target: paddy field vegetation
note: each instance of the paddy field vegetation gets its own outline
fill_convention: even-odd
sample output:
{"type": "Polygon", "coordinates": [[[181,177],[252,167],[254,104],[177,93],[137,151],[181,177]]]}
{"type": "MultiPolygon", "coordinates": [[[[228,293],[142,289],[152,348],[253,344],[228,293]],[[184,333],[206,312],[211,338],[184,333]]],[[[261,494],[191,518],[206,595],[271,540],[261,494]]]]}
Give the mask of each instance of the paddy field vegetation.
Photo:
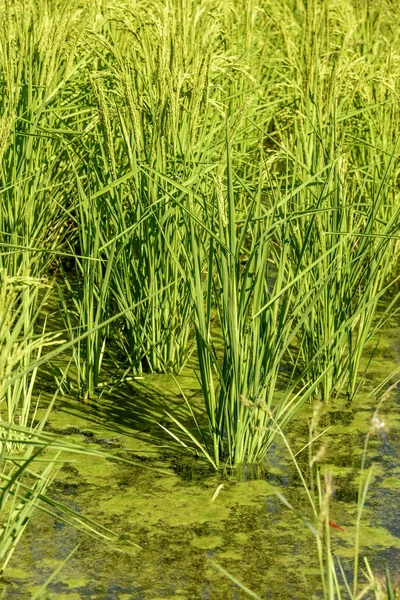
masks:
{"type": "MultiPolygon", "coordinates": [[[[176,390],[173,404],[159,400],[159,431],[173,452],[190,454],[219,473],[258,466],[268,472],[270,451],[281,445],[304,483],[311,513],[307,526],[314,535],[321,576],[319,598],[396,598],[396,589],[387,569],[384,581],[377,579],[367,560],[362,583],[359,533],[369,482],[365,459],[369,438],[380,429],[378,400],[370,406],[372,422],[360,464],[352,579],[335,561],[330,543],[329,506],[335,487],[330,475],[321,475],[323,432],[318,429],[319,414],[333,405],[347,410],[363,397],[380,339],[395,322],[399,311],[400,201],[400,10],[393,0],[93,0],[0,0],[0,552],[0,568],[4,572],[36,508],[55,513],[91,534],[113,540],[113,532],[52,499],[51,484],[67,457],[103,453],[45,429],[55,407],[71,396],[84,407],[100,405],[105,392],[118,403],[118,388],[130,382],[133,407],[139,385],[151,385],[158,373],[169,376],[176,390]],[[290,435],[303,411],[310,411],[310,431],[299,444],[306,449],[308,470],[297,461],[290,435]],[[196,375],[199,391],[194,400],[184,387],[188,370],[196,375]]],[[[383,372],[376,399],[396,382],[396,372],[383,372]]],[[[258,596],[218,565],[246,595],[258,596]]],[[[288,510],[297,510],[279,493],[288,510]]]]}

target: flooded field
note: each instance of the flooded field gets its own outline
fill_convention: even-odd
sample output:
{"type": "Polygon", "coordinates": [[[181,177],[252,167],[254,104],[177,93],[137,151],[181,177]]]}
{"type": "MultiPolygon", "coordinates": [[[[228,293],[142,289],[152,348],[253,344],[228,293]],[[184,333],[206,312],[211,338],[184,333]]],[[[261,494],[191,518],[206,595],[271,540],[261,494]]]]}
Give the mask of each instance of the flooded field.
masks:
{"type": "MultiPolygon", "coordinates": [[[[80,546],[48,588],[45,598],[139,600],[172,599],[233,600],[246,597],[244,592],[217,570],[212,559],[262,598],[296,599],[319,598],[321,587],[315,537],[299,517],[312,520],[310,506],[298,473],[282,443],[277,443],[270,451],[265,464],[217,474],[202,458],[191,459],[187,452],[165,434],[155,421],[168,424],[162,409],[167,405],[177,414],[183,411],[178,391],[171,376],[146,377],[146,385],[135,383],[86,405],[67,396],[60,400],[49,421],[49,430],[81,444],[88,444],[136,463],[132,465],[99,458],[78,457],[61,468],[50,491],[51,496],[109,528],[122,537],[116,544],[108,544],[81,533],[52,517],[38,513],[31,523],[13,558],[6,580],[7,597],[23,600],[53,572],[79,542],[80,546]],[[290,511],[275,494],[277,489],[296,510],[290,511]],[[221,489],[213,502],[213,495],[222,483],[221,489]]],[[[374,408],[373,383],[379,384],[395,367],[399,356],[399,329],[393,328],[381,342],[363,390],[351,406],[327,406],[321,413],[321,430],[328,429],[321,439],[327,450],[320,469],[333,473],[335,486],[330,517],[343,531],[332,528],[332,549],[351,581],[359,469],[366,434],[370,427],[374,408]]],[[[361,555],[367,557],[375,573],[383,577],[386,564],[397,581],[400,575],[400,389],[393,389],[379,411],[385,427],[371,436],[367,454],[366,468],[373,465],[373,473],[362,518],[361,537],[361,555]]],[[[299,450],[307,436],[311,407],[305,408],[288,435],[293,450],[299,450]]],[[[198,384],[188,368],[181,378],[186,394],[198,395],[198,384]]],[[[300,464],[308,478],[308,450],[299,455],[300,464]]]]}
{"type": "Polygon", "coordinates": [[[394,0],[0,0],[0,597],[15,600],[141,599],[220,600],[400,600],[400,562],[400,325],[400,13],[394,0]]]}

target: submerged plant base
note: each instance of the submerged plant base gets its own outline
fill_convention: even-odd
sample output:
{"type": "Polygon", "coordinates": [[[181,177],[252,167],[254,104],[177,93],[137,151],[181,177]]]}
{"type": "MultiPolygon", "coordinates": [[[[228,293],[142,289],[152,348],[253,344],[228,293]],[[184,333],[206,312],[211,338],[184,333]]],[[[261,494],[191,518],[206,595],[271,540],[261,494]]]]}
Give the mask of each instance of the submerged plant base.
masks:
{"type": "MultiPolygon", "coordinates": [[[[221,600],[236,599],[235,586],[208,562],[210,556],[263,598],[274,598],[308,600],[319,586],[319,572],[313,534],[276,497],[274,490],[279,489],[305,518],[310,518],[309,506],[299,479],[282,446],[276,445],[270,452],[264,468],[245,466],[232,472],[214,473],[205,462],[180,453],[158,427],[150,424],[145,413],[125,419],[131,399],[128,394],[117,405],[104,394],[102,399],[84,407],[76,400],[65,398],[49,420],[53,430],[77,442],[84,442],[142,463],[144,468],[127,466],[98,459],[81,457],[63,468],[53,488],[53,495],[139,544],[143,549],[105,546],[41,514],[33,521],[12,562],[5,583],[9,594],[25,600],[80,540],[81,546],[49,588],[48,599],[133,598],[210,598],[221,600]],[[162,475],[145,467],[165,469],[167,475],[162,475]]],[[[333,551],[341,560],[350,579],[355,527],[357,480],[360,457],[360,443],[371,419],[371,411],[364,396],[359,405],[346,409],[340,405],[327,407],[321,417],[321,426],[330,428],[324,438],[328,449],[325,461],[327,470],[336,464],[335,487],[330,518],[345,531],[331,529],[333,551]]],[[[400,560],[400,534],[396,517],[400,507],[398,492],[385,484],[389,474],[400,472],[400,425],[397,406],[400,399],[395,391],[385,408],[385,419],[391,432],[387,439],[377,436],[372,438],[368,459],[381,465],[371,486],[369,501],[363,516],[361,550],[368,557],[374,571],[384,573],[383,560],[387,560],[396,582],[396,566],[400,560]]],[[[153,392],[147,399],[147,406],[154,416],[162,417],[161,388],[172,399],[178,391],[171,376],[152,376],[153,392]]],[[[309,409],[305,409],[288,434],[291,445],[299,450],[300,441],[306,437],[309,409]]],[[[198,388],[196,381],[187,376],[183,378],[186,392],[198,388]]],[[[307,459],[305,452],[298,457],[301,462],[307,459]]]]}

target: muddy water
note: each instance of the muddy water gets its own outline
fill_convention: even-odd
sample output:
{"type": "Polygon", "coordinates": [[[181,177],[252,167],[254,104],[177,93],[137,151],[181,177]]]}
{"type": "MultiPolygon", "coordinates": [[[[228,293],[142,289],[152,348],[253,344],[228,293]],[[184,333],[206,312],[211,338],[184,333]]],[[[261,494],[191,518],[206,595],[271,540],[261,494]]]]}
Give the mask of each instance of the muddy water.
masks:
{"type": "MultiPolygon", "coordinates": [[[[232,600],[248,597],[216,569],[210,559],[216,561],[262,598],[301,599],[321,597],[315,538],[304,523],[279,500],[275,493],[277,488],[302,516],[311,518],[310,507],[296,470],[282,444],[274,446],[263,469],[244,469],[239,473],[215,473],[200,459],[195,459],[168,437],[156,423],[170,424],[163,411],[166,407],[179,418],[187,419],[185,408],[172,379],[166,376],[151,376],[140,384],[119,386],[91,404],[84,405],[72,397],[64,396],[50,418],[49,430],[81,443],[91,445],[137,463],[133,465],[80,456],[61,469],[51,490],[53,497],[124,537],[115,544],[108,544],[79,532],[54,517],[37,513],[15,553],[3,584],[8,598],[25,600],[47,578],[80,541],[80,547],[49,586],[45,599],[188,600],[232,600]],[[213,495],[220,484],[224,484],[214,502],[213,495]]],[[[373,388],[396,368],[399,355],[400,330],[393,328],[383,341],[370,367],[363,387],[353,405],[326,406],[321,416],[320,429],[330,428],[320,441],[327,447],[321,469],[334,473],[335,489],[331,506],[331,518],[345,530],[332,530],[332,547],[350,577],[354,547],[357,486],[362,449],[378,394],[371,394],[373,388]]],[[[400,553],[400,390],[395,389],[386,399],[379,414],[386,427],[372,436],[368,449],[367,466],[374,465],[372,480],[363,516],[361,541],[362,551],[376,572],[383,573],[386,560],[395,579],[399,577],[400,553]]],[[[293,448],[300,449],[306,441],[311,408],[307,406],[288,434],[293,448]]],[[[198,384],[189,370],[179,379],[201,418],[198,384]]],[[[307,475],[308,454],[307,450],[298,456],[300,464],[307,475]]]]}

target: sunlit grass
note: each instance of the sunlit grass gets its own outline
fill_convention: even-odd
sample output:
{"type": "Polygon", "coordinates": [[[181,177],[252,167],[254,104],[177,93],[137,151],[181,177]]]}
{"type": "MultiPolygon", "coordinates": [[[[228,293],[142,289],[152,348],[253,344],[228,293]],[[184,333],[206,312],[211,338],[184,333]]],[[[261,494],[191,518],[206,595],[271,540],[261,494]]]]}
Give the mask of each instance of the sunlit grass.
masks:
{"type": "MultiPolygon", "coordinates": [[[[76,379],[71,387],[84,401],[107,383],[102,368],[105,360],[117,373],[116,380],[153,372],[173,372],[177,377],[191,356],[201,386],[206,427],[194,421],[194,432],[171,414],[172,432],[217,467],[264,462],[280,431],[286,430],[304,403],[344,396],[351,402],[362,384],[360,365],[369,342],[398,308],[400,231],[399,172],[400,17],[393,3],[328,2],[179,0],[164,2],[70,2],[20,0],[0,2],[0,380],[1,420],[9,426],[3,447],[12,452],[18,425],[22,444],[35,425],[39,369],[59,352],[69,353],[76,379]],[[50,301],[54,320],[63,332],[47,331],[50,301]]],[[[37,486],[39,496],[51,480],[50,471],[37,486]]]]}

